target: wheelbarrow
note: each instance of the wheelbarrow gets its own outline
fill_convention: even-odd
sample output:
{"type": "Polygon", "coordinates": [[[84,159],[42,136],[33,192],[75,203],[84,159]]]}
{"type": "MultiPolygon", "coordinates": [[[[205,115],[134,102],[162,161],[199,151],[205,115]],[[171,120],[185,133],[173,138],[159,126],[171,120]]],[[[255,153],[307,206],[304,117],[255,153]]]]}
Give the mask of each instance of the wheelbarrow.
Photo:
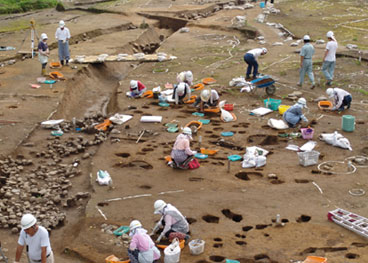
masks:
{"type": "Polygon", "coordinates": [[[267,75],[265,75],[251,81],[250,82],[256,87],[254,90],[255,92],[256,88],[265,88],[265,91],[267,95],[272,95],[275,93],[276,89],[275,85],[274,87],[275,80],[271,77],[267,75]]]}

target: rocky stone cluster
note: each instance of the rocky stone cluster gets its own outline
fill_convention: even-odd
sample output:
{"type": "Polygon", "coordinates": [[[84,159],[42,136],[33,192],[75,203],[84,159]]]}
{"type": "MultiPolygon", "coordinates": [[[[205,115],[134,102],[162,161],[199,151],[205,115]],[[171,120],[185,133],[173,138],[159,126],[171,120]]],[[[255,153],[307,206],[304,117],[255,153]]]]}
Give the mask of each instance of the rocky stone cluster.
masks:
{"type": "MultiPolygon", "coordinates": [[[[120,236],[116,236],[114,235],[117,238],[113,240],[111,240],[116,246],[121,247],[123,246],[127,248],[129,245],[131,239],[129,235],[127,234],[123,234],[120,236]]],[[[115,225],[111,225],[104,223],[100,225],[101,229],[101,232],[103,232],[110,235],[113,235],[113,230],[114,231],[118,229],[119,227],[115,225]]]]}

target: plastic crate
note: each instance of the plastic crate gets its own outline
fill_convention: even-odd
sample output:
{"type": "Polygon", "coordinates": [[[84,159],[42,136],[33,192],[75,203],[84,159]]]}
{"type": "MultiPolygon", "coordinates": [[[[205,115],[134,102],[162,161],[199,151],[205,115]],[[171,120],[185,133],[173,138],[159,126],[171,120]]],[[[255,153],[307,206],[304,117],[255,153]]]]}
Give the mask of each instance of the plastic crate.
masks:
{"type": "Polygon", "coordinates": [[[299,159],[299,164],[303,166],[307,166],[316,165],[318,162],[319,157],[320,153],[316,151],[310,151],[308,152],[297,152],[299,159]]]}

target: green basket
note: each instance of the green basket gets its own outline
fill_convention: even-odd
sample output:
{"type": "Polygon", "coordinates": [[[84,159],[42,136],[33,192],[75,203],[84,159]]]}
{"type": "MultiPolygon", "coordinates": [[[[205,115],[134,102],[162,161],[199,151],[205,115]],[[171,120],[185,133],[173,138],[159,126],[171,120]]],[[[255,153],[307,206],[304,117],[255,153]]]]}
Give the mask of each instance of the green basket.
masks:
{"type": "Polygon", "coordinates": [[[274,111],[277,111],[279,106],[280,106],[281,102],[281,100],[269,98],[264,100],[264,105],[265,107],[270,109],[274,111]]]}
{"type": "Polygon", "coordinates": [[[128,226],[122,226],[117,229],[118,230],[113,231],[113,234],[117,236],[122,236],[120,235],[126,234],[130,231],[130,227],[128,226]]]}

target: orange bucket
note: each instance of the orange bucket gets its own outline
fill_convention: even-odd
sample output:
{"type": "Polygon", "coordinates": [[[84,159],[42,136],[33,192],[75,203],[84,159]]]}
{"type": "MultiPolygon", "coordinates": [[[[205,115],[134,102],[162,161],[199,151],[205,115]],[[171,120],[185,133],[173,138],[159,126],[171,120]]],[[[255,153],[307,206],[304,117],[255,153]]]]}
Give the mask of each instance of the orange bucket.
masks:
{"type": "Polygon", "coordinates": [[[53,71],[55,72],[50,72],[49,74],[50,78],[55,79],[65,80],[64,75],[61,73],[57,71],[53,71]]]}
{"type": "Polygon", "coordinates": [[[327,262],[327,258],[314,256],[309,256],[302,262],[305,263],[325,263],[327,262]]]}
{"type": "Polygon", "coordinates": [[[112,255],[108,256],[105,260],[105,263],[128,263],[130,262],[129,258],[128,260],[124,260],[122,261],[114,255],[112,255]]]}
{"type": "Polygon", "coordinates": [[[216,83],[216,80],[214,78],[208,77],[209,78],[204,78],[202,81],[203,83],[207,85],[216,83]]]}
{"type": "Polygon", "coordinates": [[[154,96],[153,91],[151,90],[147,90],[149,91],[144,92],[142,96],[144,98],[153,98],[154,96]]]}
{"type": "Polygon", "coordinates": [[[322,110],[330,110],[333,106],[333,104],[329,101],[319,101],[318,104],[319,109],[322,110]]]}
{"type": "Polygon", "coordinates": [[[205,84],[199,83],[197,84],[191,87],[196,90],[200,90],[204,89],[205,86],[203,85],[205,84]]]}

